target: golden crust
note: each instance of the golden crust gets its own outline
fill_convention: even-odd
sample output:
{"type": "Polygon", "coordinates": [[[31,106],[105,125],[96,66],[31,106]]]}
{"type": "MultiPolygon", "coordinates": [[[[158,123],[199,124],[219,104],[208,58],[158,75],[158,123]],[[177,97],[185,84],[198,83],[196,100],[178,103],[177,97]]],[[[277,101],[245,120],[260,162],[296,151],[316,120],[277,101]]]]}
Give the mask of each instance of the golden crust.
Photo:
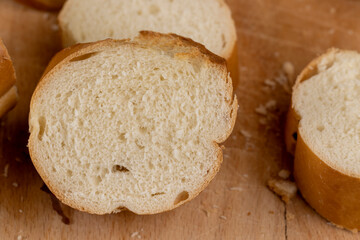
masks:
{"type": "MultiPolygon", "coordinates": [[[[195,42],[190,39],[179,36],[175,34],[163,34],[146,31],[142,31],[139,36],[132,41],[128,40],[114,40],[108,39],[93,43],[82,44],[78,44],[63,50],[54,56],[45,71],[35,90],[29,107],[32,108],[35,100],[42,89],[45,82],[51,80],[51,75],[74,58],[96,51],[102,48],[114,46],[121,44],[137,44],[137,42],[148,44],[149,48],[156,46],[168,46],[172,48],[175,46],[180,46],[193,47],[191,54],[192,57],[196,56],[207,61],[212,64],[216,64],[216,66],[227,75],[223,77],[227,84],[227,92],[231,100],[233,95],[232,82],[227,72],[226,61],[222,58],[210,52],[202,45],[195,42]]],[[[169,208],[161,208],[146,212],[134,212],[137,214],[153,214],[171,210],[191,200],[199,194],[211,181],[219,170],[223,159],[222,155],[222,151],[218,143],[224,141],[231,133],[235,123],[238,105],[236,97],[229,104],[232,108],[232,113],[229,120],[231,125],[228,132],[226,132],[223,138],[213,142],[217,158],[212,167],[209,171],[204,182],[200,187],[189,192],[189,197],[185,200],[169,208]]],[[[69,206],[79,210],[94,214],[106,214],[100,209],[96,209],[84,206],[70,199],[67,199],[62,192],[58,190],[46,176],[44,170],[38,162],[42,160],[38,158],[39,154],[36,148],[36,135],[30,134],[28,146],[30,155],[33,163],[40,176],[51,191],[60,201],[69,206]]],[[[127,209],[126,205],[123,209],[127,209]]]]}
{"type": "Polygon", "coordinates": [[[17,91],[15,85],[16,81],[15,72],[11,59],[5,46],[0,37],[0,117],[4,115],[8,111],[12,109],[15,105],[17,101],[17,91]]]}
{"type": "MultiPolygon", "coordinates": [[[[290,153],[295,154],[294,165],[294,174],[297,185],[304,198],[319,214],[332,222],[337,226],[345,228],[352,231],[360,229],[360,206],[358,202],[360,198],[360,178],[351,176],[340,172],[327,164],[314,153],[306,143],[298,130],[299,123],[301,116],[297,113],[293,107],[292,102],[287,115],[287,120],[285,128],[285,140],[287,149],[290,153]]],[[[335,49],[329,49],[326,53],[311,61],[298,77],[295,84],[294,89],[296,89],[300,84],[318,73],[318,64],[330,54],[338,53],[341,50],[335,49]]]]}
{"type": "Polygon", "coordinates": [[[56,11],[61,9],[66,0],[15,0],[19,2],[30,6],[41,10],[56,11]]]}

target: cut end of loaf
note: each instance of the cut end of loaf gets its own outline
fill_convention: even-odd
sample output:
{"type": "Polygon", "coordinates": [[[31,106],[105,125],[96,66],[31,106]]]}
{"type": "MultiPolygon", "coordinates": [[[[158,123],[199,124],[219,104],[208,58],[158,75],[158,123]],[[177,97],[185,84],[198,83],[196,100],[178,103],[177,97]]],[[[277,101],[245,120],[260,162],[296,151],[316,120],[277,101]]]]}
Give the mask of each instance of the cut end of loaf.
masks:
{"type": "Polygon", "coordinates": [[[227,59],[230,57],[235,46],[236,38],[236,34],[235,25],[229,8],[223,0],[155,0],[137,1],[137,2],[125,0],[109,0],[102,2],[95,0],[68,0],[61,12],[59,16],[59,21],[62,32],[63,42],[64,46],[68,46],[78,43],[90,42],[110,38],[119,39],[132,38],[138,35],[139,31],[146,30],[164,33],[173,33],[188,37],[203,44],[211,51],[218,55],[227,59]]]}
{"type": "Polygon", "coordinates": [[[327,164],[343,173],[351,176],[360,177],[360,106],[360,54],[353,51],[342,51],[333,49],[319,59],[308,74],[309,78],[298,82],[295,86],[292,99],[293,107],[300,119],[299,127],[299,131],[302,137],[307,144],[314,152],[318,156],[327,164]]]}
{"type": "Polygon", "coordinates": [[[72,207],[92,213],[102,214],[121,211],[127,209],[139,214],[152,214],[172,209],[194,198],[211,180],[219,169],[222,159],[222,153],[217,143],[224,141],[230,133],[235,121],[237,104],[232,95],[231,80],[228,76],[225,62],[215,61],[213,55],[204,51],[201,47],[175,35],[144,34],[133,41],[120,41],[108,40],[88,45],[65,57],[46,74],[39,84],[32,98],[29,123],[30,129],[29,150],[34,164],[44,181],[59,199],[72,207]],[[149,43],[155,37],[159,38],[155,42],[149,43]]]}

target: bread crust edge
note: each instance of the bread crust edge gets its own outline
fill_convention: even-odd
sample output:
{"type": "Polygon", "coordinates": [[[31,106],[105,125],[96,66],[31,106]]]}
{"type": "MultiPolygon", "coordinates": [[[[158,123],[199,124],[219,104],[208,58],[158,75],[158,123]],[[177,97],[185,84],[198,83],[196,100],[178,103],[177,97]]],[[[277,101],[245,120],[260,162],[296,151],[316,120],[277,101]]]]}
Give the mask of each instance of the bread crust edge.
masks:
{"type": "MultiPolygon", "coordinates": [[[[294,155],[294,176],[298,187],[302,195],[312,208],[322,216],[333,223],[338,227],[344,228],[354,232],[360,229],[360,205],[357,203],[360,198],[360,178],[348,175],[337,170],[327,164],[314,153],[309,145],[304,140],[298,128],[301,117],[295,110],[293,106],[292,101],[287,115],[287,119],[285,127],[285,140],[287,151],[294,155]],[[295,140],[293,136],[295,132],[298,140],[295,140]]],[[[339,49],[329,49],[326,53],[316,58],[308,64],[298,77],[294,86],[294,90],[304,81],[305,81],[318,73],[317,65],[330,54],[339,52],[339,49]]]]}
{"type": "MultiPolygon", "coordinates": [[[[186,203],[193,199],[205,189],[220,169],[223,159],[222,150],[219,145],[222,142],[226,140],[231,133],[234,127],[237,115],[237,111],[238,105],[236,96],[233,95],[233,91],[231,79],[227,73],[227,93],[232,97],[234,97],[229,104],[232,110],[232,114],[230,120],[230,126],[224,137],[217,141],[213,141],[214,151],[216,152],[217,158],[202,185],[197,189],[189,191],[189,197],[185,200],[171,207],[165,208],[160,208],[153,211],[141,212],[128,209],[124,205],[124,209],[135,213],[139,215],[143,215],[154,214],[169,211],[186,203]]],[[[82,55],[92,51],[96,47],[103,45],[128,41],[128,39],[122,40],[117,40],[107,39],[92,43],[78,44],[64,49],[55,55],[46,68],[35,90],[30,103],[30,110],[33,106],[34,99],[44,83],[60,65],[68,63],[71,59],[82,55]]],[[[28,145],[30,156],[34,166],[48,188],[61,202],[75,209],[92,214],[96,214],[101,215],[110,213],[112,212],[105,212],[98,209],[88,208],[82,206],[66,198],[51,182],[48,178],[46,178],[45,172],[38,163],[36,147],[33,145],[36,137],[34,134],[30,134],[28,145]]],[[[208,51],[204,46],[189,39],[173,34],[163,34],[147,31],[141,31],[139,37],[158,37],[164,35],[176,38],[180,41],[185,42],[197,48],[200,53],[207,57],[207,60],[220,67],[226,69],[226,61],[222,58],[208,51]]],[[[30,115],[29,120],[30,122],[31,116],[30,115]]]]}

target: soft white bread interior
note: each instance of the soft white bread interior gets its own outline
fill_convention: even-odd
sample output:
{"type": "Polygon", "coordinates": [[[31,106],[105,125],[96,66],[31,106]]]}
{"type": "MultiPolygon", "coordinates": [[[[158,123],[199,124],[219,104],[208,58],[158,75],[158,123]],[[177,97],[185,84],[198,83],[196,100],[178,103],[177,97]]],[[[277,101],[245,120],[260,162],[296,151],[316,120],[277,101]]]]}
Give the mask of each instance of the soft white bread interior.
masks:
{"type": "Polygon", "coordinates": [[[150,32],[144,32],[132,40],[106,40],[94,43],[76,45],[61,52],[53,59],[38,85],[31,100],[29,123],[30,127],[29,150],[34,165],[49,188],[61,201],[75,208],[92,213],[101,214],[116,212],[127,209],[138,214],[152,214],[172,209],[192,199],[207,186],[219,169],[222,161],[222,152],[218,144],[224,141],[230,134],[234,125],[237,111],[237,102],[232,92],[232,85],[224,59],[213,54],[200,45],[190,40],[174,35],[167,35],[150,32]]]}
{"type": "Polygon", "coordinates": [[[1,38],[0,39],[0,117],[1,117],[15,106],[17,101],[18,96],[17,93],[17,89],[15,85],[16,81],[15,72],[11,59],[5,46],[1,38]]]}
{"type": "MultiPolygon", "coordinates": [[[[332,49],[312,62],[300,75],[293,89],[292,102],[292,109],[288,112],[287,139],[296,138],[294,173],[300,191],[313,208],[326,218],[338,225],[351,229],[360,229],[360,223],[360,108],[360,54],[354,51],[347,51],[332,49]]],[[[292,145],[288,139],[287,144],[292,145]]]]}
{"type": "Polygon", "coordinates": [[[232,75],[232,79],[236,82],[238,77],[236,43],[236,31],[234,22],[231,16],[231,12],[226,3],[222,0],[138,0],[134,1],[124,0],[109,0],[105,1],[91,0],[68,0],[59,14],[59,22],[62,33],[63,46],[67,47],[77,43],[91,42],[110,38],[119,39],[132,38],[138,35],[139,31],[147,30],[164,33],[174,33],[191,39],[204,45],[210,51],[228,60],[228,64],[232,75]]]}

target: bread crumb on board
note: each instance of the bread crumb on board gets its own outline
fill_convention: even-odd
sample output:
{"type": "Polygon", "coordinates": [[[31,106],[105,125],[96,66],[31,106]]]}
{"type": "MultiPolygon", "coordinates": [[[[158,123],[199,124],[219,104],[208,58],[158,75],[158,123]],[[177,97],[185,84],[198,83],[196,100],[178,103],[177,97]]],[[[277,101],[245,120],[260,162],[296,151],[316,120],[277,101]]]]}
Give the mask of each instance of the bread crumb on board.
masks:
{"type": "Polygon", "coordinates": [[[290,221],[294,219],[295,217],[295,215],[291,213],[287,212],[286,217],[287,220],[290,221]]]}
{"type": "Polygon", "coordinates": [[[276,194],[281,197],[281,198],[286,204],[289,203],[290,199],[294,197],[296,195],[297,191],[297,187],[295,183],[291,181],[282,179],[272,178],[274,179],[270,179],[267,184],[270,190],[274,192],[276,194]]]}
{"type": "Polygon", "coordinates": [[[289,178],[291,174],[291,173],[290,171],[285,169],[281,169],[278,173],[278,176],[283,179],[285,180],[289,178]]]}
{"type": "Polygon", "coordinates": [[[138,237],[136,238],[141,239],[141,236],[139,232],[137,231],[136,231],[131,234],[131,238],[133,238],[138,237]]]}
{"type": "Polygon", "coordinates": [[[6,179],[8,176],[9,163],[7,163],[4,167],[3,174],[2,174],[6,179]]]}
{"type": "Polygon", "coordinates": [[[243,190],[243,188],[241,187],[232,187],[228,189],[231,191],[237,191],[242,192],[243,190]]]}
{"type": "Polygon", "coordinates": [[[223,220],[227,220],[227,217],[223,215],[219,217],[219,218],[223,220]]]}
{"type": "Polygon", "coordinates": [[[13,182],[12,185],[12,186],[16,188],[20,185],[16,182],[13,182]]]}
{"type": "Polygon", "coordinates": [[[20,235],[18,235],[17,238],[17,240],[22,240],[24,238],[20,235]]]}

